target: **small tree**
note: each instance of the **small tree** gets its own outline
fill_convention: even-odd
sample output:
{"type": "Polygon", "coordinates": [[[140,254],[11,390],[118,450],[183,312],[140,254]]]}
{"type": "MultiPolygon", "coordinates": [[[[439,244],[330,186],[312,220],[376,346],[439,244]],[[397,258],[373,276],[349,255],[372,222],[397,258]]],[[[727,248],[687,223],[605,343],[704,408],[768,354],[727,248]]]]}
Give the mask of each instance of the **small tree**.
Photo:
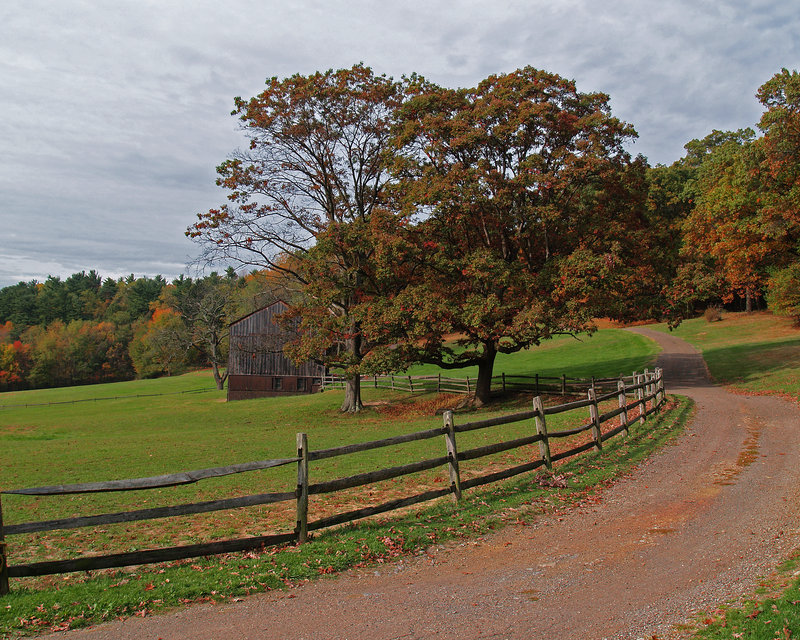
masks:
{"type": "Polygon", "coordinates": [[[193,347],[210,364],[217,389],[223,389],[228,371],[222,372],[227,360],[229,335],[228,328],[231,321],[232,302],[236,281],[235,277],[222,278],[215,272],[205,278],[195,281],[188,279],[175,282],[173,286],[165,289],[164,299],[169,306],[179,313],[183,325],[175,326],[176,334],[174,342],[184,353],[193,347]]]}

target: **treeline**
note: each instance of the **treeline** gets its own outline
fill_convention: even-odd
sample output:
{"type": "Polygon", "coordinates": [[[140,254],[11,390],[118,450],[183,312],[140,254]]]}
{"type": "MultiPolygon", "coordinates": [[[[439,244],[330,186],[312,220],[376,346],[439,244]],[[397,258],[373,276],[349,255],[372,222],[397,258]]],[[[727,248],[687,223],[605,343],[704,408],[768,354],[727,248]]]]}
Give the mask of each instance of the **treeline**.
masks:
{"type": "Polygon", "coordinates": [[[51,275],[43,282],[23,282],[0,289],[0,391],[108,382],[179,373],[194,367],[212,367],[219,387],[225,379],[219,368],[227,357],[227,327],[230,321],[274,300],[280,281],[274,273],[256,271],[241,277],[230,268],[224,275],[214,273],[198,279],[182,276],[168,283],[162,276],[150,277],[103,278],[95,271],[75,273],[64,280],[51,275]]]}
{"type": "Polygon", "coordinates": [[[668,230],[662,237],[671,280],[664,290],[665,304],[675,318],[683,317],[709,305],[737,303],[745,311],[765,304],[775,312],[800,317],[800,74],[783,69],[759,89],[757,96],[765,110],[758,124],[760,137],[752,127],[734,131],[713,131],[705,138],[687,143],[685,156],[669,166],[649,168],[649,206],[668,230]]]}

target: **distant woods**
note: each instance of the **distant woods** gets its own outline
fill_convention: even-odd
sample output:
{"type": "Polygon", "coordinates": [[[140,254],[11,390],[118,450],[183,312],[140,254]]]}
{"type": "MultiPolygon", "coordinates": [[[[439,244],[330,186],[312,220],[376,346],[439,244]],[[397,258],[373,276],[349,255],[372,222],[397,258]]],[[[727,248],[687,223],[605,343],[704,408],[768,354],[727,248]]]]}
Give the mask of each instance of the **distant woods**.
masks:
{"type": "Polygon", "coordinates": [[[215,273],[198,279],[182,276],[168,283],[163,277],[103,278],[95,270],[73,274],[64,280],[52,276],[43,282],[23,282],[0,289],[0,391],[109,382],[182,373],[191,368],[212,367],[218,386],[222,386],[227,355],[227,329],[229,322],[275,300],[282,293],[280,276],[265,271],[239,276],[232,269],[222,275],[215,273]]]}

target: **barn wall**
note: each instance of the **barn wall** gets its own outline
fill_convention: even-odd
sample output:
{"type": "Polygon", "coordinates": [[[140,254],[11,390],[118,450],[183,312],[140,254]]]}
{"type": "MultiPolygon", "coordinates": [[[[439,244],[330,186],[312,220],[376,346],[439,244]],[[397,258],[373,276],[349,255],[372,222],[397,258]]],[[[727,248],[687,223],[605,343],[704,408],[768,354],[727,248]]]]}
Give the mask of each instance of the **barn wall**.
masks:
{"type": "Polygon", "coordinates": [[[283,345],[293,337],[272,320],[287,308],[283,302],[277,302],[230,325],[230,344],[228,366],[228,400],[320,391],[320,380],[325,372],[324,365],[310,361],[297,366],[283,354],[283,345]],[[274,378],[280,378],[280,388],[274,383],[274,378]]]}

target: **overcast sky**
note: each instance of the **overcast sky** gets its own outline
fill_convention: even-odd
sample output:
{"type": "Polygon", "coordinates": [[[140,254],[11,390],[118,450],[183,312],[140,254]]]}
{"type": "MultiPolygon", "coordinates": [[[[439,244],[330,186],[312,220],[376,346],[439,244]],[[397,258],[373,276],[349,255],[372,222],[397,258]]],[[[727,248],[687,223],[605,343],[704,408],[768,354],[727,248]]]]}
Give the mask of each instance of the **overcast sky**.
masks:
{"type": "Polygon", "coordinates": [[[531,65],[574,79],[580,92],[608,92],[614,115],[635,125],[640,137],[630,150],[645,155],[652,164],[669,164],[683,155],[683,144],[717,129],[733,129],[756,125],[762,110],[754,96],[757,88],[783,67],[797,69],[800,50],[800,12],[796,0],[717,1],[623,0],[417,1],[207,0],[2,0],[0,16],[0,286],[95,268],[103,276],[164,274],[168,279],[186,271],[197,247],[183,235],[196,213],[224,203],[225,193],[214,185],[215,167],[244,141],[231,114],[234,96],[249,97],[261,92],[266,78],[364,64],[396,78],[414,71],[446,87],[473,86],[488,75],[531,65]]]}

